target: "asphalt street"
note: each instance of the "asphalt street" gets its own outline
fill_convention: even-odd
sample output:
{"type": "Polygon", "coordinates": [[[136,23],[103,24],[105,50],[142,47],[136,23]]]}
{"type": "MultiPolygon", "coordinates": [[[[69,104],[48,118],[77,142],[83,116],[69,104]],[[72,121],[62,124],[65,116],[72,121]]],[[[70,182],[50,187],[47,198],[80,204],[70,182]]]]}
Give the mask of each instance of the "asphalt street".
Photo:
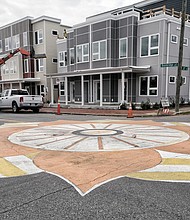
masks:
{"type": "MultiPolygon", "coordinates": [[[[190,183],[176,182],[150,181],[126,177],[117,178],[109,181],[93,189],[88,193],[81,195],[74,186],[65,180],[47,172],[43,172],[35,174],[15,177],[0,178],[0,219],[15,220],[33,220],[54,219],[58,220],[67,219],[79,219],[84,220],[89,219],[105,219],[154,220],[186,220],[190,219],[190,183]]],[[[47,122],[63,120],[93,121],[100,120],[123,120],[122,117],[95,116],[59,115],[38,113],[40,114],[34,114],[30,112],[17,114],[16,116],[10,112],[0,112],[0,125],[9,123],[28,122],[47,122]]],[[[148,120],[171,122],[190,122],[190,116],[181,116],[161,117],[145,118],[148,120]]],[[[136,121],[145,119],[141,118],[135,118],[136,121]]],[[[129,119],[123,118],[124,121],[129,119]]]]}
{"type": "Polygon", "coordinates": [[[43,172],[38,174],[16,178],[0,179],[0,219],[29,219],[34,220],[38,219],[42,220],[53,219],[133,219],[167,220],[182,219],[190,219],[190,185],[183,183],[172,183],[145,181],[132,179],[125,177],[109,182],[97,188],[86,195],[82,196],[69,184],[63,180],[55,176],[43,172]]]}

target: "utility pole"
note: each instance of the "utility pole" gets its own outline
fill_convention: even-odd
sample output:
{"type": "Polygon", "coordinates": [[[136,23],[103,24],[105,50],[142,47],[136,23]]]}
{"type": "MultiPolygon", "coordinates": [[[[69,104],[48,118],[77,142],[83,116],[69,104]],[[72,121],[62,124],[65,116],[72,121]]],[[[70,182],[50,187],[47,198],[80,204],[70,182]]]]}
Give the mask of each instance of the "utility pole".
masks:
{"type": "Polygon", "coordinates": [[[185,24],[186,16],[187,0],[182,0],[182,12],[181,23],[180,40],[179,50],[178,65],[178,70],[176,82],[176,94],[175,111],[177,113],[179,113],[179,108],[180,94],[181,78],[182,65],[183,57],[183,50],[184,38],[185,24]]]}

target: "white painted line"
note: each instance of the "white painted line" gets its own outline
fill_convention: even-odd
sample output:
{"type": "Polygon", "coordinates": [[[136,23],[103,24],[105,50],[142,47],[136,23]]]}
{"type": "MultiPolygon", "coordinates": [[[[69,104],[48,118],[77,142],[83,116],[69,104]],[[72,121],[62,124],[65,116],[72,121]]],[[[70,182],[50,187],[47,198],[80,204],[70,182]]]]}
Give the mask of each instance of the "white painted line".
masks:
{"type": "Polygon", "coordinates": [[[32,174],[41,172],[44,171],[40,169],[33,164],[32,160],[23,155],[18,155],[20,156],[16,156],[4,157],[5,159],[20,169],[24,171],[28,174],[32,174]]]}
{"type": "Polygon", "coordinates": [[[156,166],[152,168],[141,171],[139,172],[190,172],[190,165],[159,165],[157,166],[156,166]]]}
{"type": "Polygon", "coordinates": [[[171,152],[164,151],[156,150],[161,156],[163,158],[172,158],[177,159],[175,158],[180,159],[190,159],[190,155],[188,154],[175,153],[171,152]]]}

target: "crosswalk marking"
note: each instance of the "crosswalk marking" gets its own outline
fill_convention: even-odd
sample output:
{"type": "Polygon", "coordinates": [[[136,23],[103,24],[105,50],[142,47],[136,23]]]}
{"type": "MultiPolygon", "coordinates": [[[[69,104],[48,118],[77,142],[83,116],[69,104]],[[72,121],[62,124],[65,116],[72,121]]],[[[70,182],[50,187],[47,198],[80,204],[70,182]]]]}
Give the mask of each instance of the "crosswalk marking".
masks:
{"type": "Polygon", "coordinates": [[[28,174],[32,174],[41,172],[44,171],[34,165],[31,159],[30,159],[23,155],[18,155],[20,156],[13,156],[2,158],[0,158],[0,178],[5,177],[15,176],[19,176],[28,174]]]}
{"type": "Polygon", "coordinates": [[[186,154],[175,153],[157,150],[162,158],[162,163],[154,167],[141,171],[127,174],[128,177],[130,177],[148,180],[170,181],[177,182],[190,182],[190,155],[186,154]]]}
{"type": "Polygon", "coordinates": [[[22,170],[18,168],[11,163],[6,160],[7,159],[1,158],[0,159],[0,174],[3,176],[16,176],[25,175],[26,173],[22,170]]]}

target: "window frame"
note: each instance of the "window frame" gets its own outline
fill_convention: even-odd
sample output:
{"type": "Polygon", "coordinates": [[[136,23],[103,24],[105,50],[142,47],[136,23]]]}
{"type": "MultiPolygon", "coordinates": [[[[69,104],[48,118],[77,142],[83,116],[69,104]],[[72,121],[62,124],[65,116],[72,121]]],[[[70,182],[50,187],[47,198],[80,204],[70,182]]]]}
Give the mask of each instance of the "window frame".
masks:
{"type": "Polygon", "coordinates": [[[23,32],[23,44],[24,48],[26,46],[28,46],[28,36],[27,32],[23,32]]]}
{"type": "Polygon", "coordinates": [[[124,59],[128,57],[128,38],[126,37],[124,38],[120,38],[119,41],[119,59],[124,59]],[[125,40],[126,44],[126,49],[125,53],[126,55],[121,57],[121,41],[122,41],[125,40]]]}
{"type": "Polygon", "coordinates": [[[44,62],[43,58],[38,58],[40,59],[36,59],[36,72],[43,72],[44,70],[44,62]],[[42,65],[41,66],[41,64],[42,64],[42,65]]]}
{"type": "Polygon", "coordinates": [[[15,34],[12,38],[12,49],[16,49],[20,47],[20,37],[18,33],[16,36],[15,34]]]}
{"type": "Polygon", "coordinates": [[[89,62],[89,43],[84,43],[86,44],[81,44],[76,46],[76,63],[80,63],[89,62]],[[78,61],[78,56],[80,59],[80,56],[77,55],[79,55],[78,48],[80,48],[81,47],[81,60],[78,61]],[[83,47],[87,46],[88,53],[86,54],[84,54],[84,50],[85,48],[83,47]],[[87,57],[87,60],[83,59],[87,57]]]}
{"type": "Polygon", "coordinates": [[[173,34],[171,36],[171,43],[177,44],[178,42],[178,36],[173,34]],[[176,37],[176,41],[174,41],[173,42],[172,37],[176,37]]]}
{"type": "Polygon", "coordinates": [[[69,63],[70,65],[74,65],[75,63],[75,55],[74,48],[70,48],[69,51],[69,63]],[[73,57],[73,61],[72,63],[72,59],[73,57]],[[72,53],[70,52],[73,51],[72,53]]]}
{"type": "Polygon", "coordinates": [[[61,51],[60,50],[58,59],[59,65],[59,67],[66,67],[67,65],[67,51],[61,51]],[[63,63],[63,65],[60,64],[63,63]]]}
{"type": "Polygon", "coordinates": [[[141,36],[140,39],[140,57],[148,57],[159,56],[159,50],[160,38],[160,34],[158,33],[149,35],[141,36]],[[148,54],[146,55],[142,55],[142,39],[144,38],[148,38],[148,54]],[[151,40],[153,39],[150,39],[154,36],[158,36],[158,46],[151,46],[152,41],[151,40]],[[156,50],[157,48],[158,52],[157,54],[151,54],[152,49],[153,50],[156,50]]]}
{"type": "Polygon", "coordinates": [[[34,33],[35,36],[34,37],[35,43],[36,45],[44,43],[43,42],[43,31],[41,28],[40,30],[36,30],[34,33]]]}
{"type": "Polygon", "coordinates": [[[28,59],[24,59],[24,71],[25,73],[29,73],[29,60],[28,59]]]}
{"type": "Polygon", "coordinates": [[[159,78],[158,75],[151,75],[149,76],[139,76],[139,96],[142,97],[148,97],[146,96],[157,97],[158,95],[158,87],[159,83],[158,82],[159,78]],[[141,95],[141,78],[147,78],[147,95],[141,95]],[[150,78],[152,77],[156,77],[157,79],[157,87],[150,87],[150,78]],[[151,95],[150,92],[152,90],[156,90],[156,92],[157,90],[156,95],[151,95]]]}
{"type": "Polygon", "coordinates": [[[92,61],[96,61],[105,60],[107,59],[107,40],[106,39],[104,40],[92,42],[92,61]],[[102,43],[105,42],[105,57],[103,58],[101,58],[101,43],[102,43]],[[98,46],[98,48],[97,52],[94,52],[94,45],[97,44],[98,46]],[[94,59],[94,56],[97,56],[97,59],[94,59]]]}
{"type": "Polygon", "coordinates": [[[184,38],[184,41],[186,40],[186,42],[184,42],[183,43],[184,46],[188,46],[188,38],[184,38]]]}

